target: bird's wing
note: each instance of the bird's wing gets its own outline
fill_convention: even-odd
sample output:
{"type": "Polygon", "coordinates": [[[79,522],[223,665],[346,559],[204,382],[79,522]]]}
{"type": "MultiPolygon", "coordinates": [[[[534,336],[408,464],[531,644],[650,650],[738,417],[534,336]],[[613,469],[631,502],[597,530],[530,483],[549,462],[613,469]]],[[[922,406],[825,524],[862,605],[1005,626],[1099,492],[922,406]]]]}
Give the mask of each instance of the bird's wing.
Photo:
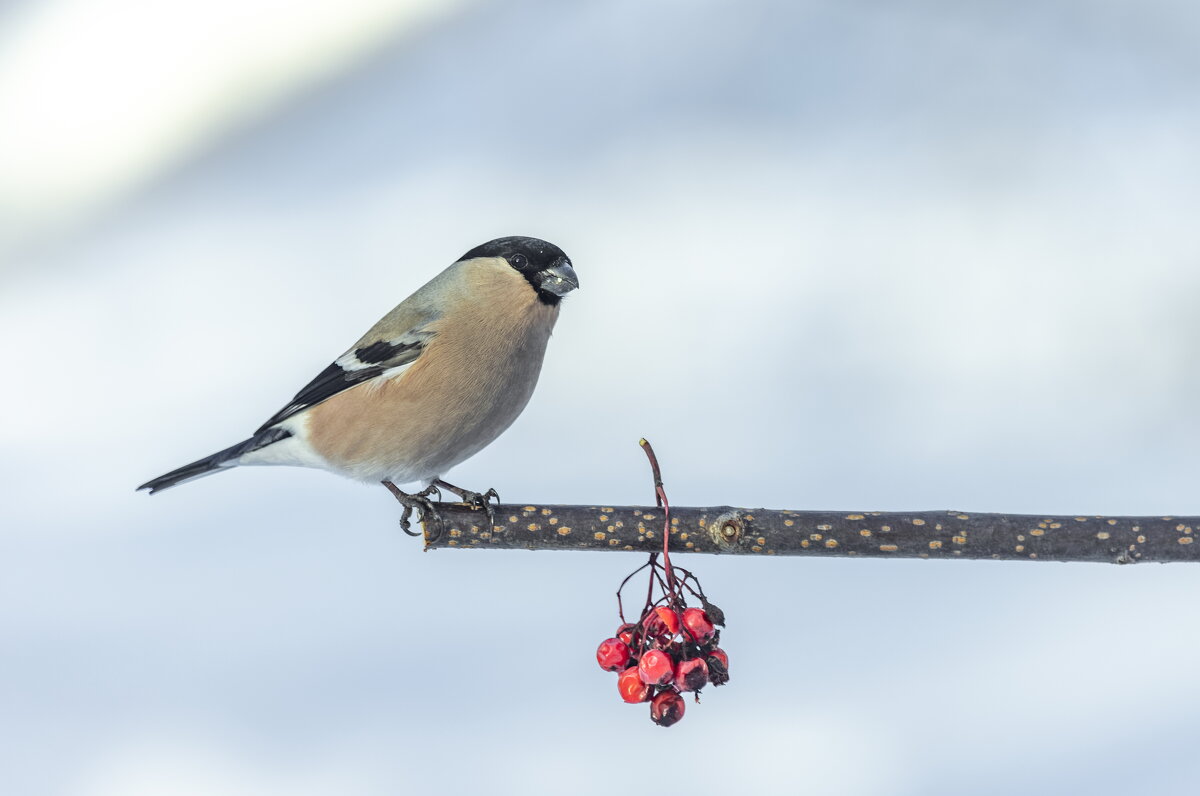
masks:
{"type": "Polygon", "coordinates": [[[327,367],[294,396],[289,403],[261,426],[256,433],[260,433],[290,417],[343,391],[412,363],[419,357],[436,332],[429,327],[439,318],[441,314],[405,302],[386,316],[352,347],[327,367]]]}

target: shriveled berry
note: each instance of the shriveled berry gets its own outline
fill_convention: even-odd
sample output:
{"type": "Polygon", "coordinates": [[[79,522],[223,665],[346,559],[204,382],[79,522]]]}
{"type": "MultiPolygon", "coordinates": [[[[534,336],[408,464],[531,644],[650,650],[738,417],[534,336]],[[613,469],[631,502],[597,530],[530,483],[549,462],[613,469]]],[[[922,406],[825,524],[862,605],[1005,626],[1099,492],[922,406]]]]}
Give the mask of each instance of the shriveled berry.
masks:
{"type": "Polygon", "coordinates": [[[715,633],[715,627],[703,610],[699,608],[692,607],[685,610],[683,614],[682,623],[687,635],[697,642],[703,644],[710,640],[715,633]]]}
{"type": "Polygon", "coordinates": [[[679,692],[697,691],[709,683],[709,672],[707,664],[703,658],[695,658],[688,660],[682,661],[676,666],[674,681],[674,686],[679,692]]]}
{"type": "Polygon", "coordinates": [[[685,704],[683,698],[673,690],[666,690],[659,693],[651,702],[651,719],[658,725],[666,727],[675,724],[683,717],[685,710],[685,704]]]}
{"type": "Polygon", "coordinates": [[[617,683],[619,692],[623,700],[628,703],[647,702],[650,698],[652,688],[641,680],[638,667],[634,666],[626,669],[619,675],[617,683]]]}
{"type": "Polygon", "coordinates": [[[617,638],[632,648],[636,643],[638,634],[636,625],[632,623],[624,623],[617,629],[616,638],[617,638]]]}
{"type": "Polygon", "coordinates": [[[729,662],[727,654],[721,648],[713,648],[709,654],[706,661],[709,673],[709,681],[715,686],[723,685],[729,681],[729,677],[728,668],[729,662]]]}
{"type": "Polygon", "coordinates": [[[677,612],[666,606],[659,606],[654,609],[655,614],[665,628],[667,633],[674,635],[680,632],[680,618],[677,612]]]}
{"type": "Polygon", "coordinates": [[[601,668],[607,671],[620,671],[628,667],[632,657],[632,652],[626,643],[617,638],[609,638],[602,642],[597,649],[596,656],[597,661],[601,668]]]}
{"type": "Polygon", "coordinates": [[[710,621],[716,625],[724,627],[726,623],[724,613],[720,608],[703,597],[701,597],[703,608],[710,621]]]}
{"type": "Polygon", "coordinates": [[[638,671],[642,681],[648,685],[662,685],[672,681],[674,674],[674,667],[670,656],[664,651],[652,648],[643,654],[638,664],[638,671]]]}

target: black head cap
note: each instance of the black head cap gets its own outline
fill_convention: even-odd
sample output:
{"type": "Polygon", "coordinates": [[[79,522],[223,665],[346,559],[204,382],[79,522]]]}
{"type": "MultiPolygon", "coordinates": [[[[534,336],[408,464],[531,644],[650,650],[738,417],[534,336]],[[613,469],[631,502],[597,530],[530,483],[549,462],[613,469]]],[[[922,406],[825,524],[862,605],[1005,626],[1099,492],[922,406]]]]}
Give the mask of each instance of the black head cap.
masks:
{"type": "Polygon", "coordinates": [[[578,287],[578,281],[571,262],[564,252],[555,245],[541,239],[520,236],[498,238],[476,247],[463,255],[459,261],[487,257],[499,257],[504,259],[516,270],[523,275],[536,292],[541,302],[555,306],[566,293],[578,287]]]}

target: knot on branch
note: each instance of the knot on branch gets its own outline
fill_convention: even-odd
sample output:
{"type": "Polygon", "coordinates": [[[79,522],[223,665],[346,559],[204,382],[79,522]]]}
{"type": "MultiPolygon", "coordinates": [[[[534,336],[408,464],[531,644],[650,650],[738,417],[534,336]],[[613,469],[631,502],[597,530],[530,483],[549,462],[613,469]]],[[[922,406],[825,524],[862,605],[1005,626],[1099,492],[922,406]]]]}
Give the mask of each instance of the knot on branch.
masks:
{"type": "Polygon", "coordinates": [[[711,539],[719,548],[727,550],[736,547],[744,534],[746,521],[742,512],[735,510],[730,510],[717,516],[712,522],[709,529],[711,539]]]}

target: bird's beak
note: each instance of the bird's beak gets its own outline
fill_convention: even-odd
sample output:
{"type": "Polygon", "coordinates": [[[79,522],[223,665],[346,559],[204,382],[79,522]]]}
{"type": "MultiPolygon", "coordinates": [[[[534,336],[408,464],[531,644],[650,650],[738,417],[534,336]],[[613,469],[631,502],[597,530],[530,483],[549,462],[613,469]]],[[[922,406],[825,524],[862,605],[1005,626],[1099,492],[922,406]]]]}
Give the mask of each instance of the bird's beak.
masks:
{"type": "Polygon", "coordinates": [[[568,260],[563,259],[539,272],[539,284],[541,289],[560,297],[579,287],[578,278],[571,264],[568,260]]]}

